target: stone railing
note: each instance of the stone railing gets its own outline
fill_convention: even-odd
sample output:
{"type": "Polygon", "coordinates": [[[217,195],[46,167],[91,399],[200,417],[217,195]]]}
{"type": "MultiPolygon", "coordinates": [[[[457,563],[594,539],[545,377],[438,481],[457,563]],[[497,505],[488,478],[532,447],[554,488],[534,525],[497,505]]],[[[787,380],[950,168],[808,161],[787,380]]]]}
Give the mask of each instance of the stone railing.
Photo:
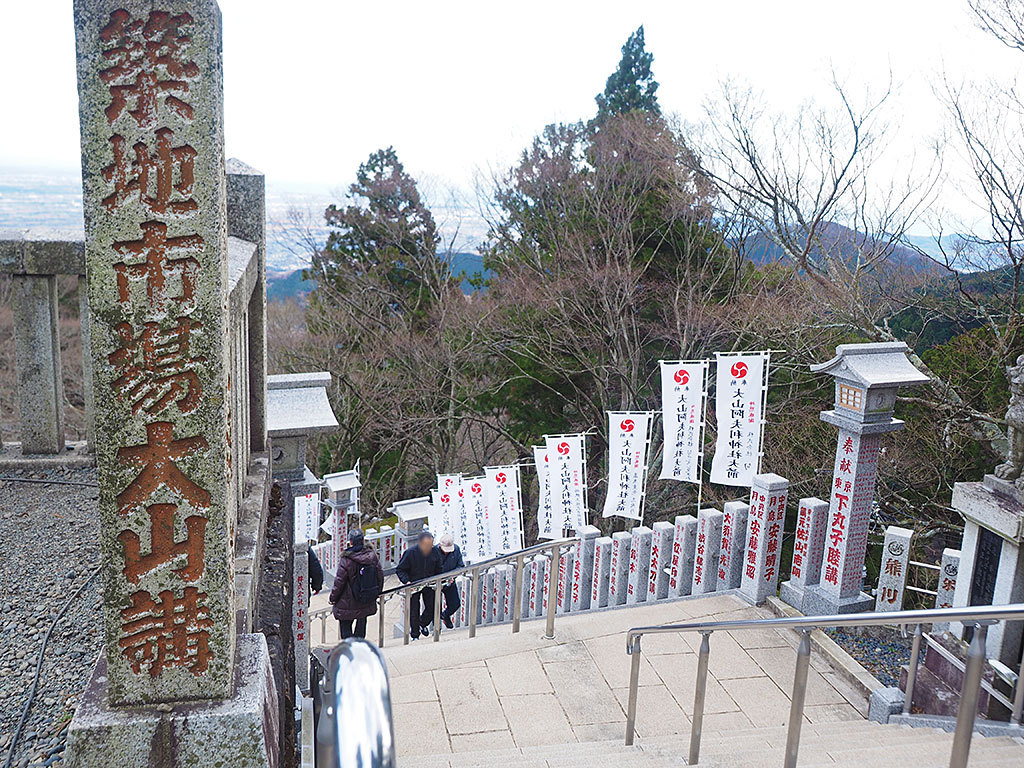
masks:
{"type": "MultiPolygon", "coordinates": [[[[88,451],[95,440],[92,427],[94,409],[87,292],[85,288],[85,247],[81,230],[32,229],[0,230],[0,274],[10,275],[12,282],[12,303],[20,421],[18,439],[0,434],[13,455],[37,457],[63,457],[69,452],[65,432],[65,404],[59,329],[57,277],[79,276],[79,311],[82,324],[82,365],[88,451]]],[[[265,184],[263,175],[236,159],[227,161],[228,278],[230,313],[230,404],[232,416],[232,465],[240,500],[252,451],[265,451],[266,438],[265,184]]]]}

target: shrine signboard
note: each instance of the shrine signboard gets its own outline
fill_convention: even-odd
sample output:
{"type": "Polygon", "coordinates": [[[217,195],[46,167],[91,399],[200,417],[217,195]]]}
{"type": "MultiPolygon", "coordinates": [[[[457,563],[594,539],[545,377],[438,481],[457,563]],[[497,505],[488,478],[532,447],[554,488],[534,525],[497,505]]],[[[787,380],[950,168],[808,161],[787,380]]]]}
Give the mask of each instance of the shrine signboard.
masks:
{"type": "Polygon", "coordinates": [[[105,643],[111,704],[120,705],[230,697],[233,688],[234,644],[231,551],[234,494],[230,490],[227,340],[226,215],[220,13],[213,0],[159,2],[79,0],[75,3],[88,293],[91,312],[91,349],[96,399],[96,442],[104,576],[105,643]]]}

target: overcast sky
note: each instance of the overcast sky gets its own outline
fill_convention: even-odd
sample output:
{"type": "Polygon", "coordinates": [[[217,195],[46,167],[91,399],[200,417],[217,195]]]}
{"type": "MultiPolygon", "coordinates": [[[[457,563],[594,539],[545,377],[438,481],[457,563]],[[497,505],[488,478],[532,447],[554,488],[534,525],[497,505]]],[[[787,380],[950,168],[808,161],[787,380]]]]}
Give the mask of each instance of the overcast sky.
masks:
{"type": "MultiPolygon", "coordinates": [[[[763,91],[772,108],[785,109],[826,92],[831,68],[850,86],[883,88],[891,69],[895,80],[899,138],[910,149],[935,135],[944,116],[931,90],[943,69],[959,77],[983,77],[1016,68],[1016,58],[973,28],[964,0],[745,0],[574,2],[559,0],[500,2],[297,0],[223,0],[227,152],[264,171],[273,182],[318,190],[339,189],[352,179],[356,165],[375,149],[393,143],[408,169],[429,183],[470,189],[475,175],[506,166],[545,123],[591,116],[595,97],[619,59],[621,45],[632,30],[643,23],[664,111],[699,119],[701,103],[723,77],[731,77],[763,91]]],[[[0,16],[0,165],[78,167],[78,129],[71,0],[2,1],[0,16]]]]}

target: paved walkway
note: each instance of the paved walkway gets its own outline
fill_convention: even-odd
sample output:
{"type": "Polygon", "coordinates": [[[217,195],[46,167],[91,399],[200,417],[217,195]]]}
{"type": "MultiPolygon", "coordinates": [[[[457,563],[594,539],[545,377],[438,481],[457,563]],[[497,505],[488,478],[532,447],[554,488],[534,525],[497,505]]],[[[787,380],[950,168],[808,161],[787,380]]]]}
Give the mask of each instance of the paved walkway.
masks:
{"type": "MultiPolygon", "coordinates": [[[[393,643],[385,648],[391,683],[399,755],[430,754],[620,739],[624,732],[629,667],[624,632],[632,626],[707,618],[728,619],[768,617],[767,610],[754,609],[735,596],[721,595],[632,608],[557,617],[555,641],[542,640],[543,623],[535,619],[523,623],[521,632],[513,636],[509,625],[481,628],[471,641],[464,630],[445,633],[440,644],[423,639],[406,647],[393,643]]],[[[716,633],[712,636],[704,731],[786,725],[798,637],[792,631],[751,630],[732,633],[716,633]]],[[[637,727],[638,739],[689,733],[699,635],[687,633],[646,637],[643,642],[637,727]]],[[[812,655],[805,714],[811,724],[864,718],[868,702],[821,658],[812,655]]]]}

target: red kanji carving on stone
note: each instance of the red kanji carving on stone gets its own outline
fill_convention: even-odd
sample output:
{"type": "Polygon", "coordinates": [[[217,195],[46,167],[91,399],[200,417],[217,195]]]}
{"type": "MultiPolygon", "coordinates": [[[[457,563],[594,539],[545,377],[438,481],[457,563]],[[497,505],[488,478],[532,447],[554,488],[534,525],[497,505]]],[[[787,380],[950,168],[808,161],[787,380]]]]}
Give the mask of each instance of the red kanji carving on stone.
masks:
{"type": "Polygon", "coordinates": [[[155,150],[151,150],[143,141],[133,145],[134,159],[129,157],[127,142],[121,135],[114,135],[111,139],[114,162],[102,170],[104,178],[113,185],[113,192],[101,201],[107,210],[113,212],[130,198],[136,197],[149,213],[180,216],[194,213],[198,207],[196,200],[191,197],[194,183],[194,163],[197,151],[188,145],[173,146],[173,131],[166,128],[157,129],[155,150]]]}
{"type": "Polygon", "coordinates": [[[141,128],[149,128],[155,125],[162,104],[185,120],[193,119],[193,108],[183,99],[189,95],[188,81],[199,77],[199,69],[195,62],[188,59],[187,49],[192,39],[183,29],[194,21],[187,12],[175,16],[163,11],[151,11],[146,21],[139,19],[133,20],[126,10],[113,11],[107,25],[101,30],[100,37],[108,45],[103,52],[104,59],[112,65],[100,71],[99,76],[110,88],[111,102],[104,112],[111,125],[126,110],[141,128]]]}
{"type": "Polygon", "coordinates": [[[194,254],[203,247],[203,238],[198,235],[167,237],[167,225],[157,221],[149,221],[141,225],[143,236],[138,240],[115,243],[113,248],[126,260],[113,265],[116,273],[119,302],[129,308],[131,301],[130,282],[132,278],[144,278],[151,311],[164,312],[170,300],[177,302],[185,313],[194,308],[193,300],[197,275],[200,265],[194,254]],[[180,280],[180,294],[169,295],[168,277],[176,277],[180,280]],[[129,258],[140,260],[128,262],[129,258]]]}
{"type": "Polygon", "coordinates": [[[176,492],[196,509],[210,507],[210,496],[208,492],[196,484],[173,463],[208,448],[207,440],[201,436],[173,440],[173,424],[169,422],[154,422],[146,425],[147,444],[123,447],[118,450],[118,459],[122,465],[137,467],[142,470],[128,487],[117,496],[118,509],[121,514],[126,514],[133,507],[143,505],[158,488],[166,487],[176,492]]]}
{"type": "Polygon", "coordinates": [[[138,534],[130,530],[122,531],[118,537],[125,548],[125,563],[124,574],[130,582],[137,584],[141,576],[182,556],[186,563],[173,571],[188,582],[198,581],[204,570],[204,536],[207,519],[196,514],[185,518],[186,537],[184,541],[175,542],[174,527],[177,504],[153,504],[148,507],[151,529],[149,554],[142,555],[140,549],[141,542],[138,534]]]}
{"type": "Polygon", "coordinates": [[[128,660],[133,671],[138,674],[146,670],[151,677],[158,677],[165,668],[186,668],[197,675],[206,672],[212,654],[208,647],[209,631],[213,625],[206,602],[207,596],[195,587],[185,587],[182,598],[178,599],[171,590],[161,591],[156,599],[143,590],[131,595],[131,606],[121,611],[123,637],[118,641],[123,656],[128,660]]]}
{"type": "Polygon", "coordinates": [[[140,333],[136,334],[129,323],[121,323],[114,329],[120,338],[120,347],[107,358],[116,369],[118,377],[112,382],[119,401],[130,403],[134,415],[144,410],[150,414],[160,414],[174,402],[182,413],[189,413],[198,407],[202,389],[198,376],[199,366],[206,358],[193,354],[191,346],[193,332],[202,328],[202,324],[185,317],[178,319],[173,328],[165,329],[157,322],[147,322],[140,333]]]}

